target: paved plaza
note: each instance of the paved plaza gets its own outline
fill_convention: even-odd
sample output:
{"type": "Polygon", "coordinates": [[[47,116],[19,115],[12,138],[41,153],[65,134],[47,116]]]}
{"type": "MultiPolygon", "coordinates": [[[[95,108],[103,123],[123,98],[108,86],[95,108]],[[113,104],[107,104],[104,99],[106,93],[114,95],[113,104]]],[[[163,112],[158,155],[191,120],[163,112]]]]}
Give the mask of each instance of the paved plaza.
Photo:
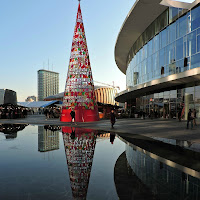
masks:
{"type": "Polygon", "coordinates": [[[30,115],[26,118],[20,119],[0,119],[0,124],[23,124],[44,125],[48,125],[71,126],[76,126],[82,128],[90,128],[98,130],[108,131],[115,131],[116,133],[127,134],[137,134],[149,137],[158,137],[165,138],[182,140],[191,141],[196,143],[200,143],[200,122],[197,121],[197,126],[195,126],[193,130],[189,129],[186,129],[186,121],[179,122],[178,120],[174,119],[145,119],[146,120],[140,119],[127,118],[125,119],[118,119],[113,129],[111,129],[110,120],[101,120],[97,122],[93,122],[79,123],[76,125],[70,123],[62,122],[58,119],[46,119],[44,115],[30,115]]]}

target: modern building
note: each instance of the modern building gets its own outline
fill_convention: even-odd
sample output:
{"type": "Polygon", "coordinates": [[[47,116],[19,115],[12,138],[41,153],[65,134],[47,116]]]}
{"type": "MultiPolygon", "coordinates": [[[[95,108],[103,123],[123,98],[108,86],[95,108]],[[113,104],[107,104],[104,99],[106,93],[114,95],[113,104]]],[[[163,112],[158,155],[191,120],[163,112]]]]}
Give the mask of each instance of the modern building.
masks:
{"type": "Polygon", "coordinates": [[[7,89],[0,89],[0,104],[8,104],[8,103],[16,105],[17,103],[17,95],[15,91],[7,89]]]}
{"type": "Polygon", "coordinates": [[[48,96],[57,94],[59,91],[59,73],[47,70],[38,70],[38,101],[42,101],[45,97],[49,97],[48,96]]]}
{"type": "MultiPolygon", "coordinates": [[[[96,100],[98,103],[107,104],[115,105],[119,103],[115,101],[115,97],[118,91],[116,88],[103,86],[94,86],[94,92],[96,100]]],[[[63,92],[55,95],[53,95],[49,96],[45,98],[44,97],[44,101],[49,101],[56,100],[63,101],[64,92],[63,94],[63,92]]]]}
{"type": "Polygon", "coordinates": [[[60,149],[59,148],[59,131],[54,131],[50,130],[45,127],[41,126],[38,126],[38,151],[43,152],[51,151],[56,150],[60,149]]]}
{"type": "Polygon", "coordinates": [[[28,96],[27,99],[25,99],[26,102],[30,102],[37,101],[37,97],[35,96],[28,96]]]}
{"type": "Polygon", "coordinates": [[[176,118],[179,112],[185,120],[189,109],[196,109],[197,113],[197,117],[200,117],[200,7],[199,0],[192,3],[185,3],[168,0],[137,0],[130,11],[123,24],[117,39],[115,49],[115,59],[118,67],[126,76],[126,90],[117,95],[116,101],[121,102],[126,102],[131,112],[145,111],[148,115],[151,112],[156,113],[156,117],[171,118],[176,118]]]}

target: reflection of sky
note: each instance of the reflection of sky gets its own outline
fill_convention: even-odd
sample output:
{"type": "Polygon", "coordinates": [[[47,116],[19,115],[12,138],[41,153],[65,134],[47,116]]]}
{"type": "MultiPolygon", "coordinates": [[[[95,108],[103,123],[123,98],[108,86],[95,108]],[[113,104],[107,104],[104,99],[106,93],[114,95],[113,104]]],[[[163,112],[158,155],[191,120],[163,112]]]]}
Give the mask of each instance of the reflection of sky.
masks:
{"type": "Polygon", "coordinates": [[[97,142],[96,145],[93,162],[91,173],[90,181],[88,189],[88,196],[87,194],[88,199],[96,199],[94,200],[101,199],[118,199],[116,192],[114,181],[114,168],[116,161],[120,155],[124,152],[125,148],[125,144],[120,140],[116,138],[112,146],[111,142],[110,144],[109,138],[106,140],[101,140],[101,142],[97,142]],[[95,189],[95,193],[90,192],[95,189]]]}
{"type": "MultiPolygon", "coordinates": [[[[48,152],[38,152],[38,126],[28,126],[22,131],[18,131],[17,138],[5,140],[5,134],[0,133],[0,189],[0,199],[13,199],[17,200],[26,199],[49,199],[65,199],[72,200],[72,194],[66,158],[63,141],[62,133],[59,131],[59,150],[56,150],[48,152]]],[[[114,181],[114,166],[116,161],[119,156],[125,149],[125,144],[116,138],[113,145],[110,144],[109,137],[101,142],[97,143],[95,150],[94,157],[88,190],[88,199],[117,199],[114,181]]]]}

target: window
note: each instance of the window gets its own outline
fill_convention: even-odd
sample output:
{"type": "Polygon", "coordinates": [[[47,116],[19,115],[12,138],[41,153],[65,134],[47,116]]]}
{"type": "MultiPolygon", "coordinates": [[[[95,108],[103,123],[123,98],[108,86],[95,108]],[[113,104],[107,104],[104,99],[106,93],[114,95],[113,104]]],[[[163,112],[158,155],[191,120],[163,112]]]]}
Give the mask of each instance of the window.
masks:
{"type": "Polygon", "coordinates": [[[186,56],[184,59],[184,67],[187,67],[188,65],[188,58],[186,56]]]}
{"type": "Polygon", "coordinates": [[[176,60],[179,60],[183,58],[183,38],[180,38],[180,39],[176,41],[176,60]]]}
{"type": "Polygon", "coordinates": [[[200,6],[198,6],[198,7],[192,10],[191,13],[191,25],[192,31],[199,27],[200,27],[200,6]]]}
{"type": "Polygon", "coordinates": [[[161,75],[164,75],[164,67],[162,65],[161,70],[161,75]]]}
{"type": "Polygon", "coordinates": [[[190,56],[196,53],[196,31],[193,32],[187,35],[187,56],[190,56]]]}

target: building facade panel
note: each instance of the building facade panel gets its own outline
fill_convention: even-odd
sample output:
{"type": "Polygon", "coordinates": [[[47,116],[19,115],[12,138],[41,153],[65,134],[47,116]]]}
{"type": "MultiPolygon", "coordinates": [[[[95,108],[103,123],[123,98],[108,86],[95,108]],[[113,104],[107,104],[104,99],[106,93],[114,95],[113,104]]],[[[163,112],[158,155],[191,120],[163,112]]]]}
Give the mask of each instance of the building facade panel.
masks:
{"type": "Polygon", "coordinates": [[[52,95],[58,94],[59,90],[59,73],[51,71],[45,70],[38,70],[38,101],[40,101],[44,100],[44,98],[49,96],[52,95]]]}
{"type": "MultiPolygon", "coordinates": [[[[130,112],[137,113],[144,111],[148,115],[153,112],[154,117],[173,118],[177,118],[180,112],[183,119],[187,119],[187,114],[189,109],[196,109],[197,113],[197,117],[200,117],[199,95],[200,91],[199,71],[200,63],[200,3],[196,4],[190,4],[194,6],[188,10],[180,8],[170,7],[166,7],[157,18],[153,20],[149,26],[147,26],[138,38],[133,40],[135,41],[127,54],[126,65],[126,90],[116,96],[116,101],[123,102],[127,101],[130,106],[130,112]]],[[[135,35],[127,18],[120,32],[121,35],[128,27],[133,33],[133,38],[135,35]]],[[[135,10],[133,9],[129,14],[129,18],[134,17],[135,20],[139,20],[139,13],[137,17],[133,14],[140,9],[135,6],[135,10]]],[[[123,72],[124,66],[118,65],[118,66],[123,72]]],[[[141,4],[142,0],[136,2],[136,4],[141,4]]],[[[156,7],[159,10],[162,6],[160,5],[156,7]]],[[[120,48],[119,44],[115,47],[120,48]]],[[[153,1],[155,4],[159,2],[153,1]]]]}

